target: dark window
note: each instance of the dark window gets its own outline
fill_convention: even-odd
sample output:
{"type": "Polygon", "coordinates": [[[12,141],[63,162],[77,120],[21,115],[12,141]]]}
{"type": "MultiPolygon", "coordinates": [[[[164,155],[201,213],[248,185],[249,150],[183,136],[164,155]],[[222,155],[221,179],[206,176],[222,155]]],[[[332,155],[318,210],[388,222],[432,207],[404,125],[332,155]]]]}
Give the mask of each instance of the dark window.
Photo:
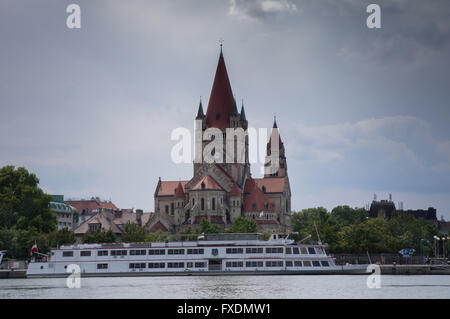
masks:
{"type": "Polygon", "coordinates": [[[81,257],[86,257],[91,256],[91,251],[81,251],[80,254],[81,257]]]}
{"type": "Polygon", "coordinates": [[[64,251],[62,256],[65,257],[73,257],[73,251],[64,251]]]}
{"type": "Polygon", "coordinates": [[[165,250],[163,249],[149,249],[148,253],[150,254],[148,255],[165,255],[165,250]]]}
{"type": "Polygon", "coordinates": [[[146,250],[130,250],[130,255],[146,255],[146,250]]]}

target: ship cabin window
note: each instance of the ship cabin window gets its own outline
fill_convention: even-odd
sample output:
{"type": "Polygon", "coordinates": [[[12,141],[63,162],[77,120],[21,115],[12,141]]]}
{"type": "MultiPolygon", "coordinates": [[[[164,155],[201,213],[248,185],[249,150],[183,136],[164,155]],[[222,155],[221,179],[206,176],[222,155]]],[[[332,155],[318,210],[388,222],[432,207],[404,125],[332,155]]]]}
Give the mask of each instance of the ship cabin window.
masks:
{"type": "Polygon", "coordinates": [[[108,269],[108,264],[97,264],[97,269],[108,269]]]}
{"type": "Polygon", "coordinates": [[[303,261],[304,266],[307,267],[311,267],[311,261],[303,261]]]}
{"type": "Polygon", "coordinates": [[[284,253],[288,254],[292,254],[292,248],[290,247],[286,247],[286,252],[284,253]]]}
{"type": "Polygon", "coordinates": [[[127,255],[127,250],[111,250],[111,256],[123,256],[127,255]]]}
{"type": "Polygon", "coordinates": [[[327,261],[321,261],[321,265],[324,267],[329,267],[329,262],[327,261]]]}
{"type": "Polygon", "coordinates": [[[80,251],[80,256],[83,257],[90,257],[91,255],[91,251],[80,251]]]}
{"type": "Polygon", "coordinates": [[[313,266],[316,267],[320,267],[320,262],[318,261],[312,261],[313,266]]]}
{"type": "Polygon", "coordinates": [[[73,251],[64,251],[62,255],[64,257],[73,257],[73,251]]]}
{"type": "Polygon", "coordinates": [[[293,254],[299,254],[299,248],[298,247],[294,247],[293,250],[293,254]]]}
{"type": "Polygon", "coordinates": [[[297,267],[302,267],[302,261],[294,261],[294,266],[297,267]]]}
{"type": "Polygon", "coordinates": [[[170,263],[170,262],[166,265],[168,265],[168,268],[184,268],[184,262],[174,262],[170,263]]]}
{"type": "Polygon", "coordinates": [[[283,261],[266,261],[266,267],[283,267],[283,261]]]}
{"type": "Polygon", "coordinates": [[[130,263],[129,265],[129,269],[141,269],[146,268],[146,264],[144,263],[130,263]]]}
{"type": "Polygon", "coordinates": [[[168,255],[183,255],[185,254],[185,250],[183,249],[168,249],[168,255]]]}
{"type": "Polygon", "coordinates": [[[200,254],[204,254],[204,249],[187,249],[187,253],[188,255],[191,254],[197,255],[200,254]]]}
{"type": "Polygon", "coordinates": [[[226,251],[227,254],[243,254],[243,248],[227,248],[226,251]]]}
{"type": "Polygon", "coordinates": [[[253,248],[246,248],[246,253],[249,254],[259,254],[257,253],[261,254],[263,253],[263,249],[262,247],[260,248],[255,248],[251,247],[253,248]]]}
{"type": "Polygon", "coordinates": [[[247,261],[246,263],[246,267],[253,267],[251,268],[258,267],[263,267],[263,262],[261,261],[247,261]]]}
{"type": "Polygon", "coordinates": [[[106,250],[101,250],[97,251],[97,256],[108,256],[108,251],[106,250]]]}
{"type": "Polygon", "coordinates": [[[143,250],[130,250],[130,255],[146,255],[146,251],[145,249],[143,250]]]}
{"type": "Polygon", "coordinates": [[[308,247],[308,250],[309,254],[315,254],[316,253],[314,248],[312,247],[308,247]]]}
{"type": "Polygon", "coordinates": [[[270,254],[271,253],[283,253],[283,248],[281,247],[272,247],[274,248],[270,247],[272,248],[266,248],[266,253],[270,254]]]}
{"type": "Polygon", "coordinates": [[[308,254],[307,249],[303,247],[301,249],[300,247],[301,254],[308,254]]]}
{"type": "Polygon", "coordinates": [[[148,263],[148,268],[152,269],[161,268],[165,268],[165,263],[148,263]]]}
{"type": "Polygon", "coordinates": [[[241,268],[243,267],[243,263],[241,260],[240,262],[236,261],[231,261],[233,262],[226,262],[226,267],[229,268],[241,268]]]}
{"type": "Polygon", "coordinates": [[[286,261],[286,267],[293,267],[293,262],[291,261],[286,261]]]}
{"type": "Polygon", "coordinates": [[[165,255],[165,249],[149,249],[149,252],[148,250],[149,255],[165,255]]]}

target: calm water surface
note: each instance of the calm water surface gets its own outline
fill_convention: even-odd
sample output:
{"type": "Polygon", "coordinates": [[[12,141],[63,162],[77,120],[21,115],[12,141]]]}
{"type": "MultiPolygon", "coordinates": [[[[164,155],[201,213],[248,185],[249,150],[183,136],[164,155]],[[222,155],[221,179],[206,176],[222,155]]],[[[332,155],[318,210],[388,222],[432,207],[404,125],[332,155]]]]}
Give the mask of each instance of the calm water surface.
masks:
{"type": "Polygon", "coordinates": [[[61,278],[43,279],[0,279],[0,299],[11,298],[73,298],[77,299],[88,298],[121,298],[172,299],[177,298],[181,299],[198,298],[214,299],[227,298],[233,299],[310,298],[406,298],[450,298],[450,276],[427,275],[421,276],[397,276],[382,275],[381,280],[381,289],[369,289],[366,284],[367,276],[362,275],[354,276],[330,275],[324,276],[301,275],[297,276],[223,276],[211,277],[207,276],[193,277],[125,277],[103,278],[81,278],[81,289],[69,289],[66,285],[66,279],[61,278]]]}

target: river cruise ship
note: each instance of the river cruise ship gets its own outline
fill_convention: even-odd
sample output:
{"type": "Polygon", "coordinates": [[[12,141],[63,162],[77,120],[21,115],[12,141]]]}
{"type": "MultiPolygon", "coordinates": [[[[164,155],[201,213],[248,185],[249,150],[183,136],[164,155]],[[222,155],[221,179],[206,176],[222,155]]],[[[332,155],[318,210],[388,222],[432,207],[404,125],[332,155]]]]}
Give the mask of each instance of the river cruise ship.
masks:
{"type": "Polygon", "coordinates": [[[52,250],[49,256],[37,255],[29,264],[26,277],[66,277],[76,269],[80,271],[81,277],[118,276],[153,276],[176,275],[270,275],[281,274],[285,275],[294,274],[366,274],[367,265],[349,265],[341,266],[335,265],[334,261],[325,251],[326,245],[320,243],[310,244],[297,243],[288,237],[291,233],[276,233],[271,235],[269,240],[261,240],[261,234],[210,234],[201,236],[195,241],[156,242],[146,243],[86,244],[67,246],[62,246],[58,249],[52,250]]]}

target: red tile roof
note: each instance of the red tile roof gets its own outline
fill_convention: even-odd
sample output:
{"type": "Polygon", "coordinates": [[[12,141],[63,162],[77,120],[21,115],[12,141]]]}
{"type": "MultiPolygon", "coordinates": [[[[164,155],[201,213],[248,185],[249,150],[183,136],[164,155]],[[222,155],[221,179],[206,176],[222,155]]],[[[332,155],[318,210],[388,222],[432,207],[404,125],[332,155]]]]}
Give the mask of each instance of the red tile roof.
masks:
{"type": "Polygon", "coordinates": [[[182,185],[180,181],[179,183],[176,190],[175,195],[175,197],[180,198],[180,197],[183,198],[185,197],[184,187],[182,185]]]}
{"type": "Polygon", "coordinates": [[[192,190],[199,190],[203,189],[210,190],[223,190],[223,189],[211,176],[207,175],[206,175],[195,185],[192,188],[192,190]],[[202,187],[202,183],[204,183],[204,188],[202,187]]]}
{"type": "Polygon", "coordinates": [[[209,102],[206,114],[206,126],[219,128],[221,129],[230,127],[230,118],[232,114],[235,103],[223,56],[221,51],[216,72],[212,88],[209,102]]]}
{"type": "Polygon", "coordinates": [[[255,182],[252,178],[248,178],[244,188],[244,192],[248,194],[244,201],[244,212],[251,211],[269,211],[273,210],[273,203],[270,202],[261,189],[257,186],[255,182]]]}
{"type": "Polygon", "coordinates": [[[263,190],[263,186],[265,187],[266,193],[281,193],[283,192],[287,177],[271,177],[269,178],[264,178],[254,179],[255,182],[258,187],[262,190],[263,190]]]}
{"type": "Polygon", "coordinates": [[[237,184],[235,183],[234,183],[230,192],[230,196],[240,196],[241,193],[239,188],[237,184]]]}
{"type": "MultiPolygon", "coordinates": [[[[173,196],[177,187],[180,182],[180,181],[161,181],[160,186],[158,190],[157,196],[173,196]]],[[[181,181],[181,184],[183,187],[184,189],[185,185],[190,181],[181,181]]]]}

